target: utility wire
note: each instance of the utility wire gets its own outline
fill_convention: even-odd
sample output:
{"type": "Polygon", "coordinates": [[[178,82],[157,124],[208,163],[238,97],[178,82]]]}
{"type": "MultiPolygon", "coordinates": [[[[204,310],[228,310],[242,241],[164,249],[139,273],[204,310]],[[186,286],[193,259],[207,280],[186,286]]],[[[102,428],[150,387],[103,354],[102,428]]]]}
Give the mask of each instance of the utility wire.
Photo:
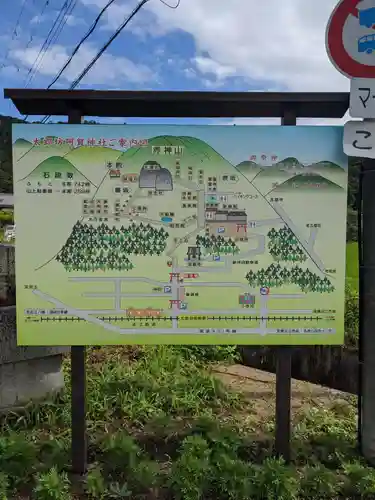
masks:
{"type": "Polygon", "coordinates": [[[177,0],[177,1],[176,5],[173,5],[173,6],[169,4],[164,0],[159,0],[161,3],[172,9],[177,9],[179,6],[181,2],[181,0],[177,0]]]}
{"type": "Polygon", "coordinates": [[[62,31],[67,23],[68,19],[72,14],[77,4],[78,0],[72,0],[70,3],[66,12],[63,19],[61,19],[56,31],[45,50],[36,70],[37,71],[38,71],[47,52],[50,46],[58,41],[62,31]]]}
{"type": "Polygon", "coordinates": [[[102,47],[96,55],[76,79],[71,83],[70,89],[74,89],[77,86],[90,70],[101,56],[118,36],[119,36],[122,31],[133,18],[142,8],[149,0],[141,0],[138,4],[133,10],[130,14],[109,39],[102,47]]]}
{"type": "MultiPolygon", "coordinates": [[[[103,8],[98,15],[85,35],[76,46],[73,51],[71,55],[66,62],[62,68],[54,79],[46,88],[49,89],[56,83],[72,60],[80,48],[93,32],[95,29],[101,18],[109,7],[117,0],[110,0],[103,8]]],[[[25,115],[27,116],[23,119],[26,121],[29,115],[25,115]]],[[[42,123],[46,123],[43,120],[42,123]]]]}
{"type": "Polygon", "coordinates": [[[4,57],[4,61],[1,65],[0,69],[2,69],[5,67],[7,59],[8,59],[11,48],[11,45],[14,40],[18,35],[17,31],[20,25],[21,19],[27,3],[27,0],[23,0],[19,14],[14,28],[12,32],[12,35],[10,43],[9,43],[7,51],[4,57]]]}
{"type": "MultiPolygon", "coordinates": [[[[29,41],[27,42],[26,49],[28,48],[33,41],[34,37],[34,33],[35,33],[43,15],[50,3],[50,0],[46,0],[40,12],[37,17],[39,17],[35,24],[33,29],[30,32],[29,37],[29,41]]],[[[17,31],[22,15],[24,8],[26,4],[26,0],[24,0],[21,10],[20,14],[15,27],[13,31],[12,42],[17,35],[17,31]]],[[[8,59],[9,54],[11,49],[11,45],[9,44],[8,49],[3,62],[1,66],[0,65],[0,70],[4,68],[8,59]]],[[[19,72],[19,67],[16,65],[17,68],[19,72]]]]}
{"type": "Polygon", "coordinates": [[[58,81],[62,74],[70,63],[80,48],[93,32],[95,29],[101,18],[109,7],[117,0],[110,0],[103,8],[98,15],[87,32],[74,49],[72,53],[62,68],[52,82],[48,85],[47,89],[49,89],[58,81]]]}
{"type": "Polygon", "coordinates": [[[77,4],[77,0],[65,0],[63,5],[60,10],[40,50],[32,66],[29,70],[27,77],[28,79],[25,85],[25,89],[28,87],[38,71],[47,52],[52,43],[55,43],[59,37],[66,23],[68,18],[72,13],[77,4]]]}
{"type": "Polygon", "coordinates": [[[61,33],[65,26],[69,17],[75,9],[78,0],[69,0],[66,12],[65,12],[63,17],[61,18],[56,30],[48,42],[35,69],[32,79],[33,79],[41,66],[44,58],[48,51],[49,47],[57,42],[59,38],[61,33]]]}
{"type": "MultiPolygon", "coordinates": [[[[39,16],[38,14],[38,19],[35,24],[36,24],[37,27],[39,25],[45,11],[49,5],[50,4],[50,0],[46,0],[41,10],[39,16]]],[[[34,38],[34,36],[35,28],[31,30],[28,43],[27,42],[26,48],[28,48],[32,42],[34,38]]]]}
{"type": "MultiPolygon", "coordinates": [[[[69,88],[71,90],[77,86],[90,70],[101,56],[127,25],[149,0],[141,0],[122,24],[118,27],[116,31],[102,47],[96,55],[80,74],[72,83],[69,88]]],[[[42,119],[41,123],[46,123],[51,116],[50,114],[42,119]]]]}
{"type": "Polygon", "coordinates": [[[26,77],[28,79],[26,82],[25,87],[27,87],[31,80],[35,69],[38,63],[38,61],[40,57],[48,43],[60,19],[60,17],[63,13],[64,9],[66,10],[68,3],[69,0],[64,0],[64,2],[57,15],[48,33],[42,46],[41,47],[33,64],[30,68],[26,77]]]}
{"type": "MultiPolygon", "coordinates": [[[[78,86],[81,81],[91,69],[97,61],[133,18],[144,6],[149,0],[141,0],[129,15],[109,39],[102,47],[88,65],[83,70],[77,78],[70,84],[69,90],[72,90],[78,86]]],[[[100,18],[113,1],[110,1],[102,10],[87,33],[75,48],[69,59],[52,83],[48,87],[48,89],[56,82],[79,49],[79,48],[94,30],[100,18]]],[[[163,0],[160,0],[162,3],[170,8],[175,9],[180,5],[181,0],[177,0],[177,5],[172,6],[163,0]]],[[[42,119],[41,123],[46,123],[51,116],[52,115],[47,115],[42,119]]],[[[25,122],[28,117],[25,117],[25,122]]]]}

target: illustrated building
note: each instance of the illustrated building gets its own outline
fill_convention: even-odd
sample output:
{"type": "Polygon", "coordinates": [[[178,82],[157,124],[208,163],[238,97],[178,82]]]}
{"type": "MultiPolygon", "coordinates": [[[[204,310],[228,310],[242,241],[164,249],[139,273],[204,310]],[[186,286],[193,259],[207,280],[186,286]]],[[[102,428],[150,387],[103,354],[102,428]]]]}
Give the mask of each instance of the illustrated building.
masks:
{"type": "Polygon", "coordinates": [[[255,304],[255,295],[249,293],[239,294],[239,304],[242,305],[247,305],[254,306],[255,304]]]}
{"type": "Polygon", "coordinates": [[[188,247],[187,256],[189,261],[195,260],[199,260],[201,256],[201,250],[199,246],[190,246],[188,247]]]}
{"type": "Polygon", "coordinates": [[[143,166],[140,172],[139,179],[139,188],[151,189],[159,191],[173,191],[173,183],[172,176],[170,172],[167,168],[163,168],[158,162],[154,161],[147,161],[143,166]]]}
{"type": "Polygon", "coordinates": [[[207,232],[211,235],[219,235],[236,238],[245,236],[247,231],[247,215],[245,211],[241,210],[224,210],[211,207],[205,209],[205,219],[207,232]]]}

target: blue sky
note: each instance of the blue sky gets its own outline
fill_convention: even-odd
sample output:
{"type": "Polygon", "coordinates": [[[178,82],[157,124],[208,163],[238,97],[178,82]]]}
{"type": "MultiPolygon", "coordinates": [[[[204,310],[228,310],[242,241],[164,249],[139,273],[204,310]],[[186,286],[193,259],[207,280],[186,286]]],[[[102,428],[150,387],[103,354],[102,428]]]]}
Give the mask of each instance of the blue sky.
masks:
{"type": "MultiPolygon", "coordinates": [[[[331,65],[325,53],[324,40],[325,24],[336,0],[324,0],[318,10],[315,0],[282,0],[271,0],[261,3],[250,0],[182,0],[178,9],[170,9],[159,0],[150,0],[110,47],[90,72],[79,88],[157,90],[213,90],[234,91],[275,90],[279,91],[346,90],[349,83],[331,65]]],[[[46,7],[46,0],[13,0],[3,9],[0,21],[0,82],[2,87],[24,87],[45,88],[61,68],[76,44],[86,32],[106,0],[78,0],[59,37],[53,41],[40,64],[34,64],[39,51],[64,0],[50,0],[46,7]]],[[[117,0],[103,17],[98,27],[79,52],[54,88],[67,88],[136,4],[136,0],[117,0]]],[[[17,116],[17,112],[11,103],[0,98],[0,113],[17,116]]],[[[239,124],[255,122],[240,119],[239,124]]],[[[172,6],[177,0],[169,0],[172,6]]],[[[218,123],[209,119],[206,123],[218,123]]],[[[127,119],[128,123],[139,121],[127,119]]]]}
{"type": "MultiPolygon", "coordinates": [[[[64,138],[81,138],[86,140],[93,137],[98,140],[102,138],[108,141],[118,138],[136,139],[149,138],[159,135],[180,135],[197,137],[205,141],[232,163],[236,165],[242,161],[249,160],[251,155],[257,155],[258,162],[262,154],[275,155],[281,160],[289,156],[297,157],[302,163],[310,163],[323,160],[335,162],[345,168],[347,162],[342,147],[342,127],[336,126],[330,127],[300,126],[297,130],[287,127],[270,126],[266,127],[252,126],[189,126],[181,125],[177,126],[169,125],[100,125],[94,127],[89,125],[35,125],[31,126],[19,124],[13,126],[13,141],[22,138],[32,142],[37,138],[52,136],[64,138]]],[[[119,149],[118,144],[114,146],[119,149]]]]}

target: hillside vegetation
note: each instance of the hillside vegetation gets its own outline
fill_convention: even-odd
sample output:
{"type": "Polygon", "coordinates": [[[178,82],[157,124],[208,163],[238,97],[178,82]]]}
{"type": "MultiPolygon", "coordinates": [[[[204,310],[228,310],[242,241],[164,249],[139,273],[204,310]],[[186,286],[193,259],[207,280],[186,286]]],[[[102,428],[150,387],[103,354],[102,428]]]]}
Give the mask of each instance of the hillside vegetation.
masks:
{"type": "Polygon", "coordinates": [[[0,456],[0,498],[49,500],[88,499],[117,499],[124,498],[152,500],[162,499],[191,500],[279,500],[352,498],[374,493],[375,489],[375,472],[360,459],[356,450],[356,430],[355,401],[343,395],[328,394],[309,403],[307,398],[294,413],[292,448],[293,462],[288,466],[280,459],[274,458],[273,443],[274,426],[272,404],[274,394],[264,395],[261,401],[254,391],[245,393],[246,379],[240,379],[231,387],[221,381],[222,377],[216,374],[218,360],[232,362],[233,347],[195,347],[106,348],[89,350],[88,379],[88,402],[89,472],[83,485],[72,484],[68,472],[70,445],[70,417],[69,358],[65,363],[67,390],[56,399],[37,405],[31,405],[21,414],[9,414],[1,419],[0,456]]]}

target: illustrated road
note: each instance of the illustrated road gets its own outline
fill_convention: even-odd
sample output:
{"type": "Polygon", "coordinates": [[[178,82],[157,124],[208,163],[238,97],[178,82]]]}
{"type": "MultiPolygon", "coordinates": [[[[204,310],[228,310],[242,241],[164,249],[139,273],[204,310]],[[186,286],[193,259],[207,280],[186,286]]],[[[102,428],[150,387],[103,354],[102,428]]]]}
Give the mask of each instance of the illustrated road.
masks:
{"type": "MultiPolygon", "coordinates": [[[[134,333],[134,329],[122,328],[117,325],[112,325],[94,316],[102,315],[127,314],[127,309],[121,307],[122,298],[167,298],[178,297],[180,284],[177,278],[172,278],[172,281],[164,282],[145,277],[104,277],[95,278],[85,277],[72,277],[69,281],[90,283],[97,282],[112,282],[114,286],[113,292],[86,292],[82,296],[93,298],[114,298],[114,309],[78,309],[67,306],[55,298],[38,290],[34,291],[56,305],[66,308],[71,313],[88,321],[95,320],[94,322],[103,326],[103,328],[122,333],[134,333]],[[122,292],[122,283],[143,282],[156,286],[169,288],[168,293],[128,293],[122,292]]],[[[223,310],[201,309],[188,310],[179,308],[178,302],[172,304],[170,309],[160,310],[171,318],[172,328],[164,327],[164,329],[136,329],[137,333],[148,333],[162,332],[183,334],[184,332],[195,333],[200,333],[200,328],[186,329],[179,327],[178,316],[192,316],[202,315],[215,316],[228,315],[259,316],[259,328],[243,328],[236,331],[241,334],[250,333],[265,335],[276,332],[275,328],[267,328],[267,316],[277,314],[286,316],[291,315],[310,315],[314,312],[310,309],[268,309],[268,299],[299,299],[305,297],[305,294],[276,294],[262,295],[258,290],[259,310],[241,309],[229,309],[223,310]]],[[[183,287],[221,287],[237,288],[251,292],[251,288],[241,283],[233,282],[184,282],[183,287]]]]}
{"type": "MultiPolygon", "coordinates": [[[[264,328],[240,328],[233,331],[229,329],[223,329],[217,328],[209,330],[200,328],[179,328],[176,330],[173,328],[154,328],[130,329],[117,326],[96,317],[88,311],[74,308],[69,306],[48,294],[36,289],[32,293],[59,308],[66,310],[68,314],[85,320],[90,323],[98,325],[104,329],[118,334],[135,335],[141,334],[156,335],[196,334],[197,335],[218,334],[244,335],[259,334],[264,335],[264,328]]],[[[316,333],[305,328],[297,328],[293,333],[287,334],[292,336],[297,334],[320,335],[325,333],[334,334],[336,329],[322,329],[316,333]]],[[[266,334],[286,334],[276,329],[267,329],[266,334]]]]}

